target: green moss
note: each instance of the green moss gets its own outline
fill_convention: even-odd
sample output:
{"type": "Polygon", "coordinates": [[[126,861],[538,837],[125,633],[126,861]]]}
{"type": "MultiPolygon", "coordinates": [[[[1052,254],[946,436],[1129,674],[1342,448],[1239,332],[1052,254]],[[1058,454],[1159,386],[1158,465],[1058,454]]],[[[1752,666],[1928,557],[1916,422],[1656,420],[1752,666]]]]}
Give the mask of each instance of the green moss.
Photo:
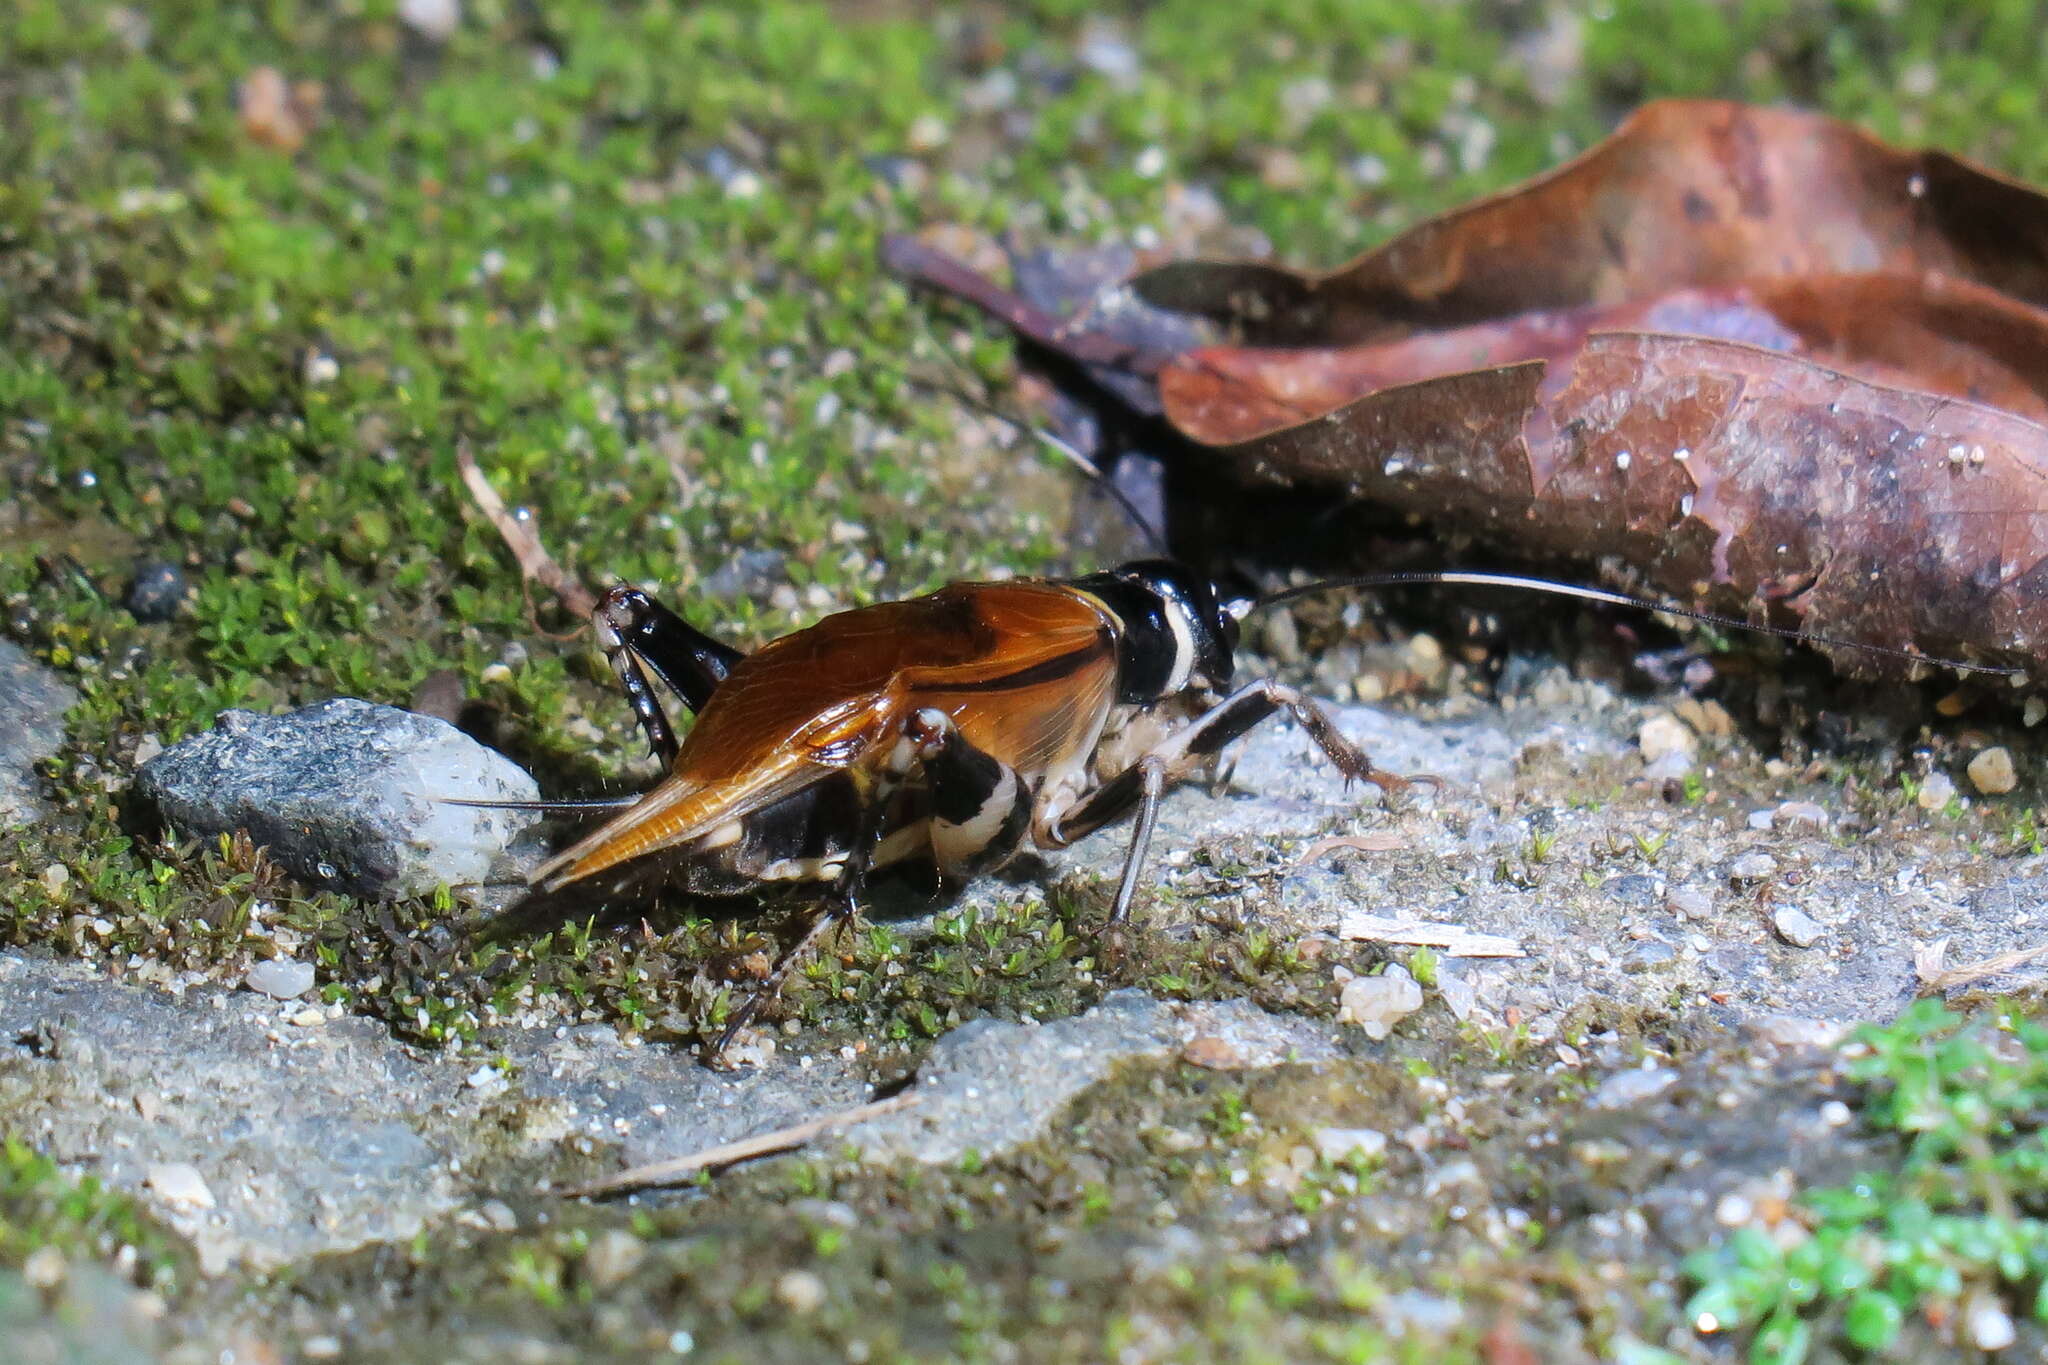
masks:
{"type": "Polygon", "coordinates": [[[1685,1311],[1699,1329],[1748,1335],[1750,1359],[1759,1363],[1798,1360],[1831,1336],[1865,1352],[1892,1348],[1909,1320],[1956,1324],[1965,1341],[1973,1338],[1968,1300],[2016,1317],[2048,1321],[2048,1221],[2035,1215],[2048,1195],[2048,1151],[2038,1122],[2048,1095],[2048,1030],[2009,1008],[1972,1020],[1926,999],[1886,1027],[1866,1026],[1849,1050],[1848,1073],[1866,1087],[1861,1104],[1866,1124],[1904,1139],[1905,1153],[1897,1169],[1862,1171],[1845,1184],[1810,1189],[1801,1196],[1807,1219],[1772,1230],[1749,1224],[1687,1263],[1698,1286],[1685,1311]]]}
{"type": "Polygon", "coordinates": [[[0,1136],[0,1268],[20,1269],[32,1253],[49,1247],[69,1258],[84,1258],[118,1266],[140,1285],[168,1294],[193,1281],[195,1268],[183,1241],[164,1229],[129,1196],[107,1189],[91,1175],[74,1180],[62,1174],[53,1161],[13,1136],[0,1136]]]}

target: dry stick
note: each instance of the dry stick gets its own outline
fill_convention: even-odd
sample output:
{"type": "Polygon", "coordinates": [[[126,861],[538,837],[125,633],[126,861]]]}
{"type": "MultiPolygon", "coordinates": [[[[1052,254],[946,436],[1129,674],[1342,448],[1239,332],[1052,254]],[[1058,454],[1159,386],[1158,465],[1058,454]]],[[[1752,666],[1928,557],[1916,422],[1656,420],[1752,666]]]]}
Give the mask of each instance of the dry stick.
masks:
{"type": "Polygon", "coordinates": [[[588,1197],[643,1186],[668,1182],[703,1169],[725,1166],[798,1147],[831,1130],[876,1118],[911,1106],[921,1098],[916,1091],[906,1091],[894,1096],[772,1132],[705,1149],[693,1154],[629,1169],[611,1177],[562,1190],[568,1197],[588,1197]]]}
{"type": "Polygon", "coordinates": [[[2012,951],[1975,962],[1951,968],[1936,969],[1933,961],[1916,965],[1922,981],[1922,994],[1940,993],[1988,979],[2027,964],[2048,955],[2048,942],[2032,948],[2012,951]]]}
{"type": "Polygon", "coordinates": [[[455,456],[464,482],[479,510],[491,521],[519,563],[524,579],[537,581],[553,592],[568,611],[580,619],[587,619],[596,606],[596,597],[549,554],[532,528],[509,510],[478,466],[466,440],[459,441],[455,456]]]}

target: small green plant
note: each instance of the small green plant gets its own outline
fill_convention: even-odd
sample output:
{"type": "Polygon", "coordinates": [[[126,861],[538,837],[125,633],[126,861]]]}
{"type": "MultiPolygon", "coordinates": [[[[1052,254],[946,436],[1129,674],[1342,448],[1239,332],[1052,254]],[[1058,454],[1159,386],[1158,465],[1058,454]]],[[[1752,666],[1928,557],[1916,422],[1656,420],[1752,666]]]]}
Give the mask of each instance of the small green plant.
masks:
{"type": "Polygon", "coordinates": [[[13,1136],[0,1137],[0,1267],[19,1266],[31,1252],[50,1246],[68,1256],[125,1262],[132,1253],[136,1281],[162,1291],[172,1288],[180,1277],[181,1261],[177,1239],[161,1230],[130,1197],[104,1187],[96,1177],[67,1178],[52,1159],[13,1136]]]}
{"type": "Polygon", "coordinates": [[[2044,851],[2043,836],[2035,808],[2027,807],[2011,820],[2007,835],[2014,853],[2038,856],[2044,851]]]}
{"type": "Polygon", "coordinates": [[[1873,1128],[1898,1135],[1905,1153],[1897,1171],[1861,1173],[1846,1185],[1809,1192],[1802,1201],[1805,1216],[1769,1231],[1750,1225],[1686,1262],[1698,1286],[1685,1311],[1699,1332],[1750,1332],[1748,1359],[1760,1365],[1790,1365],[1805,1358],[1817,1342],[1833,1336],[1860,1350],[1881,1351],[1893,1344],[1911,1315],[1956,1319],[1966,1301],[1993,1302],[2048,1323],[2048,1220],[2034,1215],[2048,1191],[2048,1139],[2038,1119],[2048,1102],[2048,1029],[2006,1008],[1984,1018],[1964,1018],[1931,999],[1914,1005],[1889,1027],[1862,1029],[1847,1064],[1848,1075],[1867,1086],[1863,1114],[1873,1128]]]}

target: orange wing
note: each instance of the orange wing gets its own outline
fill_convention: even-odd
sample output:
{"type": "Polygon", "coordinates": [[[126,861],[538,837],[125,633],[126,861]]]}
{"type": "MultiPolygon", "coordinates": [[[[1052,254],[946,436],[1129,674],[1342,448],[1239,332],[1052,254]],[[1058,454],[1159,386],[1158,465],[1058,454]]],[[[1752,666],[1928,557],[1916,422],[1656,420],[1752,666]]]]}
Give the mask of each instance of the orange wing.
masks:
{"type": "Polygon", "coordinates": [[[739,821],[835,770],[856,766],[893,732],[908,705],[949,710],[970,742],[1026,773],[1041,772],[1091,743],[1109,706],[1115,661],[1113,621],[1093,599],[1056,584],[1028,581],[952,585],[924,597],[843,612],[769,644],[740,662],[717,689],[683,742],[670,775],[637,804],[543,865],[533,877],[551,888],[658,850],[739,837],[739,821]]]}

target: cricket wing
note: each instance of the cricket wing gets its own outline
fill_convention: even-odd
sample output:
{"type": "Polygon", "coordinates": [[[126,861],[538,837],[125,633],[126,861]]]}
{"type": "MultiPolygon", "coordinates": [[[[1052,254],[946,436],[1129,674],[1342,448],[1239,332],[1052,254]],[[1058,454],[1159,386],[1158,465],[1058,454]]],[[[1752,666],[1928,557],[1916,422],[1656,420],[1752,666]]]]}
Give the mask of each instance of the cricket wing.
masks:
{"type": "Polygon", "coordinates": [[[819,763],[802,751],[790,747],[775,754],[742,779],[709,783],[692,782],[685,774],[676,773],[649,792],[643,800],[542,864],[530,879],[547,892],[626,862],[668,849],[712,848],[742,837],[746,818],[828,776],[837,765],[819,763]]]}

